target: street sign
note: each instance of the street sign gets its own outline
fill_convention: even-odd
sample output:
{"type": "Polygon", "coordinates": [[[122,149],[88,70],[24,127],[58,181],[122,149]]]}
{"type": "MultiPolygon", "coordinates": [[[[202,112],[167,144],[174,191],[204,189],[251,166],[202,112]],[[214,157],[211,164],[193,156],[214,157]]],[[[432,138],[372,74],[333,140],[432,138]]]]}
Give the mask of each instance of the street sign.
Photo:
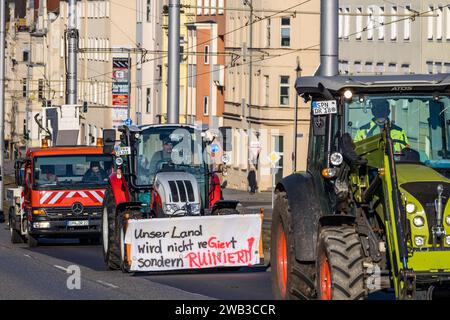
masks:
{"type": "Polygon", "coordinates": [[[124,120],[124,125],[127,126],[131,126],[132,124],[132,119],[127,118],[127,119],[124,120]]]}
{"type": "Polygon", "coordinates": [[[279,162],[281,158],[280,156],[277,152],[273,151],[268,155],[267,159],[270,161],[271,165],[272,163],[272,167],[273,167],[279,162]]]}
{"type": "Polygon", "coordinates": [[[217,153],[221,150],[220,149],[219,145],[215,144],[212,144],[211,147],[211,152],[213,153],[217,153]]]}

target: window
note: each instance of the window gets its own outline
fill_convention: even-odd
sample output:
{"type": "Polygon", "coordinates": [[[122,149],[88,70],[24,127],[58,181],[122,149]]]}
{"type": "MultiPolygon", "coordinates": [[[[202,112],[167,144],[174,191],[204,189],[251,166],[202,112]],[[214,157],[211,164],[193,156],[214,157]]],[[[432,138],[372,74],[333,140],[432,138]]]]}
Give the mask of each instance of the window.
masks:
{"type": "Polygon", "coordinates": [[[211,0],[211,15],[216,15],[217,5],[217,0],[211,0]]]}
{"type": "Polygon", "coordinates": [[[397,39],[397,22],[392,22],[397,20],[399,19],[395,16],[399,13],[398,12],[397,6],[392,6],[391,9],[391,15],[392,13],[391,22],[391,33],[390,40],[392,41],[396,41],[397,39]]]}
{"type": "Polygon", "coordinates": [[[356,7],[356,40],[361,40],[362,38],[363,23],[363,19],[362,12],[363,14],[363,9],[362,7],[358,7],[357,9],[356,7]]]}
{"type": "Polygon", "coordinates": [[[442,73],[442,63],[440,62],[436,62],[435,65],[435,73],[442,73]]]}
{"type": "Polygon", "coordinates": [[[450,7],[447,7],[446,10],[446,38],[448,42],[450,39],[450,7]]]}
{"type": "Polygon", "coordinates": [[[282,18],[281,21],[281,46],[284,47],[289,47],[290,45],[290,18],[282,18]]]}
{"type": "Polygon", "coordinates": [[[343,33],[343,9],[341,8],[339,8],[339,19],[338,26],[339,24],[338,33],[339,39],[342,39],[343,33]]]}
{"type": "Polygon", "coordinates": [[[197,15],[202,15],[202,10],[203,0],[197,0],[197,15]]]}
{"type": "Polygon", "coordinates": [[[281,76],[280,79],[280,105],[283,106],[288,106],[289,104],[289,93],[290,87],[289,80],[289,76],[281,76]]]}
{"type": "Polygon", "coordinates": [[[276,184],[281,181],[283,177],[284,155],[283,156],[284,150],[284,137],[280,135],[281,136],[274,136],[276,135],[272,136],[273,150],[279,154],[280,158],[279,162],[278,163],[278,167],[279,167],[275,175],[275,182],[276,184]]]}
{"type": "Polygon", "coordinates": [[[205,116],[209,115],[209,96],[205,96],[203,100],[203,115],[205,115],[205,116]]]}
{"type": "Polygon", "coordinates": [[[196,69],[196,65],[194,64],[189,64],[188,67],[188,87],[192,88],[196,88],[196,83],[197,79],[196,78],[196,74],[197,70],[196,69]]]}
{"type": "Polygon", "coordinates": [[[374,72],[373,67],[373,63],[371,62],[366,62],[365,66],[366,72],[367,73],[372,73],[374,72]]]}
{"type": "Polygon", "coordinates": [[[385,29],[384,25],[385,19],[384,17],[385,11],[384,7],[379,7],[378,12],[378,20],[377,18],[378,26],[378,40],[384,40],[385,34],[385,29]]]}
{"type": "Polygon", "coordinates": [[[437,24],[436,31],[436,39],[440,41],[442,40],[443,36],[443,9],[444,8],[440,7],[437,9],[437,13],[436,24],[437,24]]]}
{"type": "Polygon", "coordinates": [[[389,73],[397,73],[397,64],[395,63],[389,63],[388,67],[389,71],[389,73]]]}
{"type": "Polygon", "coordinates": [[[29,52],[26,50],[25,50],[22,52],[23,56],[23,62],[27,62],[29,59],[29,52]]]}
{"type": "Polygon", "coordinates": [[[266,48],[269,48],[271,45],[271,20],[269,17],[266,22],[266,48]]]}
{"type": "Polygon", "coordinates": [[[378,62],[376,66],[376,73],[379,74],[383,74],[385,71],[385,66],[383,62],[378,62]]]}
{"type": "Polygon", "coordinates": [[[147,22],[151,22],[151,20],[152,14],[151,16],[152,11],[151,8],[152,4],[151,0],[147,0],[146,11],[146,18],[147,22]]]}
{"type": "Polygon", "coordinates": [[[209,65],[209,46],[207,45],[205,45],[204,50],[204,63],[205,65],[209,65]]]}
{"type": "Polygon", "coordinates": [[[61,99],[64,95],[64,77],[62,74],[60,77],[59,95],[61,99]]]}
{"type": "Polygon", "coordinates": [[[23,98],[27,98],[27,80],[28,79],[24,78],[22,80],[22,96],[23,98]]]}
{"type": "Polygon", "coordinates": [[[43,97],[44,84],[44,80],[42,79],[38,79],[38,99],[39,101],[43,100],[44,96],[43,97]]]}
{"type": "Polygon", "coordinates": [[[355,61],[354,64],[354,71],[357,75],[357,73],[362,73],[363,69],[362,71],[362,66],[361,61],[355,61]]]}
{"type": "Polygon", "coordinates": [[[224,13],[224,0],[218,0],[218,13],[219,15],[223,15],[224,13]]]}
{"type": "MultiPolygon", "coordinates": [[[[407,41],[411,40],[411,19],[406,19],[404,22],[404,40],[407,41]]],[[[404,10],[405,14],[409,15],[413,12],[411,12],[411,8],[410,6],[406,6],[404,10]]]]}
{"type": "Polygon", "coordinates": [[[450,63],[444,63],[445,70],[443,71],[446,73],[450,73],[450,63]]]}
{"type": "Polygon", "coordinates": [[[372,7],[368,7],[367,10],[368,17],[367,18],[367,40],[373,40],[374,34],[374,22],[373,18],[374,12],[374,8],[372,7]]]}
{"type": "Polygon", "coordinates": [[[151,95],[151,88],[147,88],[146,91],[146,113],[151,113],[151,100],[152,102],[151,95]]]}
{"type": "Polygon", "coordinates": [[[204,11],[203,9],[204,15],[209,15],[210,5],[210,0],[204,0],[204,11]]]}
{"type": "Polygon", "coordinates": [[[427,68],[428,75],[429,74],[433,74],[433,63],[432,61],[428,61],[426,62],[427,68]]]}
{"type": "Polygon", "coordinates": [[[344,31],[343,37],[344,39],[348,39],[349,38],[350,30],[350,7],[346,7],[344,10],[345,15],[344,16],[344,28],[343,33],[344,31]]]}
{"type": "Polygon", "coordinates": [[[401,65],[402,73],[405,74],[410,74],[410,65],[408,64],[403,64],[401,65]]]}
{"type": "MultiPolygon", "coordinates": [[[[428,18],[428,26],[427,39],[429,40],[433,40],[434,36],[434,16],[432,15],[431,14],[428,18]]],[[[434,7],[430,5],[428,9],[430,13],[434,12],[434,7]]]]}
{"type": "Polygon", "coordinates": [[[269,101],[270,95],[270,79],[268,75],[266,75],[264,76],[265,80],[265,102],[264,104],[267,108],[269,105],[270,99],[269,101]]]}

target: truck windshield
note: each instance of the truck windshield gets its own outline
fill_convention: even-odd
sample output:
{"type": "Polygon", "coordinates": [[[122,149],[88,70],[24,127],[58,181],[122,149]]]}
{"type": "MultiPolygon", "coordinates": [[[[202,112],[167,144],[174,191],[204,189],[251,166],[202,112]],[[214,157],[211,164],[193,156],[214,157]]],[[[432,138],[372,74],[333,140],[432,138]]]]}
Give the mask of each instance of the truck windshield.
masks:
{"type": "Polygon", "coordinates": [[[348,131],[356,143],[379,133],[386,119],[391,120],[391,136],[394,143],[394,149],[397,161],[410,161],[419,162],[434,168],[450,169],[450,147],[448,138],[450,125],[450,100],[449,96],[400,95],[402,96],[359,96],[350,103],[346,103],[345,114],[345,119],[348,131]]]}
{"type": "Polygon", "coordinates": [[[136,185],[145,186],[153,184],[156,173],[163,171],[181,171],[191,173],[200,179],[204,176],[206,168],[203,159],[203,149],[201,132],[188,127],[153,127],[143,131],[140,141],[136,168],[136,185]]]}
{"type": "Polygon", "coordinates": [[[34,160],[34,185],[38,188],[73,188],[71,189],[106,187],[108,177],[111,173],[112,165],[112,157],[107,155],[65,155],[63,156],[48,156],[36,157],[34,160]]]}

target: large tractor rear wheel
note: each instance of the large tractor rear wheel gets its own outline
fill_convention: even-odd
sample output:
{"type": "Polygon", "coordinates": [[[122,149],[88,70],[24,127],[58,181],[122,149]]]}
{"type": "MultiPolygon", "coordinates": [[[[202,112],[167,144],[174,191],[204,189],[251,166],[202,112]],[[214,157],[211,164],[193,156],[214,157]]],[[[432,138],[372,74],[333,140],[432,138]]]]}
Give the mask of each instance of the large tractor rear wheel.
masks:
{"type": "Polygon", "coordinates": [[[105,194],[104,204],[102,216],[102,232],[103,252],[104,260],[107,266],[111,270],[118,270],[121,268],[120,253],[120,244],[119,227],[117,222],[116,207],[114,197],[112,191],[109,186],[105,194]]]}
{"type": "Polygon", "coordinates": [[[354,228],[346,226],[335,226],[331,227],[326,227],[321,230],[318,241],[318,257],[316,267],[317,271],[317,284],[318,298],[322,300],[359,300],[365,298],[366,294],[364,283],[363,254],[359,237],[354,228]]]}
{"type": "Polygon", "coordinates": [[[296,260],[294,249],[294,238],[292,225],[290,220],[288,199],[285,192],[277,192],[272,219],[271,242],[271,249],[272,289],[274,298],[278,300],[285,299],[313,299],[315,296],[315,289],[314,276],[315,268],[314,263],[303,263],[296,260]]]}

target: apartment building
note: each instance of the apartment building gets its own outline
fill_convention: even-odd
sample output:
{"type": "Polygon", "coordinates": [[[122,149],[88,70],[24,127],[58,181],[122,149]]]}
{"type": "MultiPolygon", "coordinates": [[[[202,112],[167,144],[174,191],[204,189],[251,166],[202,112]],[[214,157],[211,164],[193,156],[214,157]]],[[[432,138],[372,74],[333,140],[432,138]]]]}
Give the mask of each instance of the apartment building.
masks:
{"type": "Polygon", "coordinates": [[[187,51],[188,55],[188,113],[190,116],[188,122],[206,125],[210,128],[217,128],[223,125],[224,94],[225,88],[225,59],[226,55],[224,38],[226,29],[225,12],[224,8],[226,4],[224,0],[197,0],[196,5],[196,22],[188,25],[188,39],[189,47],[187,51]]]}
{"type": "MultiPolygon", "coordinates": [[[[250,167],[255,166],[260,191],[272,188],[272,172],[267,157],[273,150],[281,156],[275,175],[275,183],[293,171],[294,130],[294,117],[297,96],[294,87],[297,76],[296,69],[300,66],[302,75],[313,75],[319,66],[320,22],[320,1],[314,1],[300,4],[296,1],[253,1],[253,28],[250,28],[250,11],[251,1],[227,0],[225,50],[234,54],[226,58],[226,71],[224,125],[231,127],[233,132],[230,170],[227,178],[229,187],[246,190],[247,186],[247,177],[250,167]],[[253,34],[253,43],[249,43],[251,29],[253,34]]],[[[309,126],[310,108],[299,100],[299,122],[297,139],[299,152],[297,170],[305,169],[309,126]]]]}
{"type": "MultiPolygon", "coordinates": [[[[188,123],[188,118],[192,118],[192,112],[188,114],[188,61],[189,54],[186,52],[192,46],[188,41],[188,25],[194,23],[196,18],[195,4],[195,0],[186,0],[181,1],[180,16],[180,90],[179,103],[180,123],[188,123]]],[[[158,121],[164,124],[167,120],[167,105],[168,87],[168,42],[169,28],[168,7],[167,9],[168,0],[161,0],[166,7],[164,11],[163,36],[163,51],[162,60],[161,103],[160,112],[157,117],[161,120],[158,121]]]]}
{"type": "Polygon", "coordinates": [[[340,44],[340,72],[344,74],[389,74],[432,73],[450,72],[450,8],[448,3],[427,0],[392,1],[346,0],[340,0],[339,32],[340,44]]]}

